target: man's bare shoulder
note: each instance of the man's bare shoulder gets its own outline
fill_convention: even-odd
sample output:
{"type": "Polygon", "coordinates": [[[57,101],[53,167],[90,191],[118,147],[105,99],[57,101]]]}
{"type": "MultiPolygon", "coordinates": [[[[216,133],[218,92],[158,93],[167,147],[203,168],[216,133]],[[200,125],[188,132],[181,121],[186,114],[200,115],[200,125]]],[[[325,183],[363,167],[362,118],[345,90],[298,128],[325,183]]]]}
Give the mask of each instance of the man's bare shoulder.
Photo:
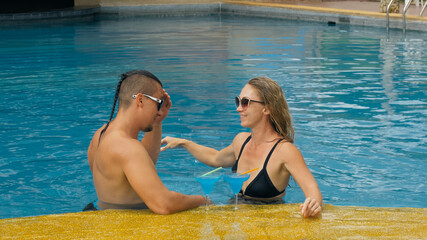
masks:
{"type": "Polygon", "coordinates": [[[152,162],[148,153],[144,146],[138,139],[132,138],[128,136],[121,132],[113,131],[103,138],[102,138],[100,146],[100,151],[102,151],[104,156],[107,155],[114,161],[121,164],[125,164],[129,163],[133,161],[147,161],[152,162]]]}
{"type": "Polygon", "coordinates": [[[90,143],[89,148],[88,150],[90,151],[94,149],[97,145],[98,147],[100,132],[101,134],[102,129],[104,129],[105,125],[103,126],[96,131],[93,136],[90,143]]]}
{"type": "Polygon", "coordinates": [[[95,157],[95,153],[98,147],[99,143],[99,137],[101,132],[105,125],[104,126],[98,129],[94,134],[88,148],[87,154],[89,166],[91,170],[92,172],[93,170],[93,162],[95,157]]]}

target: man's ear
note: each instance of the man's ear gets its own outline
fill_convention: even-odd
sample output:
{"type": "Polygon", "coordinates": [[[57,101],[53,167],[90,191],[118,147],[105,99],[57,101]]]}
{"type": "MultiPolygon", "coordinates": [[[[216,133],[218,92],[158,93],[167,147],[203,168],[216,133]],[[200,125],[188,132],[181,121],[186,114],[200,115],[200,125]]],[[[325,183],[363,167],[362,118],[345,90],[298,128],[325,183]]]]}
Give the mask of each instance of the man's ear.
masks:
{"type": "Polygon", "coordinates": [[[143,95],[140,93],[139,93],[135,96],[137,97],[133,100],[136,101],[137,106],[139,107],[143,107],[144,106],[143,99],[142,101],[143,95]]]}

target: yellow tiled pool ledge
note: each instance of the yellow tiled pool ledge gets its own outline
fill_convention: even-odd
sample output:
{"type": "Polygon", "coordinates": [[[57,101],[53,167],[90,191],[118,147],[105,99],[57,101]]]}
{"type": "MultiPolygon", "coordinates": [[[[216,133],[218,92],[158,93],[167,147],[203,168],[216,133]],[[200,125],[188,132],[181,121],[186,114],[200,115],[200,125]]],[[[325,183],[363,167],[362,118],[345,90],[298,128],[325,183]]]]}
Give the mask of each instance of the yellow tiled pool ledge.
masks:
{"type": "Polygon", "coordinates": [[[170,215],[157,215],[148,210],[112,210],[89,212],[84,212],[6,219],[0,220],[0,235],[2,239],[110,239],[114,238],[127,239],[356,239],[427,239],[427,208],[381,208],[342,206],[325,205],[321,218],[302,218],[298,210],[300,204],[282,204],[280,205],[239,205],[239,209],[235,211],[233,205],[211,206],[209,210],[203,207],[170,215]]]}

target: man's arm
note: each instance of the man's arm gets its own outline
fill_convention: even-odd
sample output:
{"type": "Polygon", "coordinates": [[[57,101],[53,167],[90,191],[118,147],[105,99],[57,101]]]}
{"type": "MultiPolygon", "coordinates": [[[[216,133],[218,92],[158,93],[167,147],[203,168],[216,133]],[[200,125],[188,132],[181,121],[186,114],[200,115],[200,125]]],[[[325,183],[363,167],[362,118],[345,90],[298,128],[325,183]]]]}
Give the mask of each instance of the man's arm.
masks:
{"type": "Polygon", "coordinates": [[[150,157],[148,152],[136,141],[130,141],[127,151],[122,151],[120,157],[122,168],[131,186],[149,208],[154,212],[160,214],[169,214],[197,207],[206,203],[206,199],[202,196],[198,195],[186,195],[176,192],[168,190],[159,177],[154,164],[150,157]]]}
{"type": "Polygon", "coordinates": [[[162,132],[162,122],[167,116],[169,112],[172,105],[172,103],[168,94],[164,89],[163,91],[163,97],[164,103],[157,116],[153,125],[153,130],[150,132],[146,132],[141,142],[142,143],[149,154],[154,163],[155,164],[156,164],[159,156],[161,144],[162,132]]]}
{"type": "Polygon", "coordinates": [[[159,156],[161,144],[162,130],[162,124],[161,122],[159,123],[155,123],[155,125],[153,125],[153,130],[150,132],[146,132],[141,142],[148,153],[154,164],[156,164],[159,156]]]}

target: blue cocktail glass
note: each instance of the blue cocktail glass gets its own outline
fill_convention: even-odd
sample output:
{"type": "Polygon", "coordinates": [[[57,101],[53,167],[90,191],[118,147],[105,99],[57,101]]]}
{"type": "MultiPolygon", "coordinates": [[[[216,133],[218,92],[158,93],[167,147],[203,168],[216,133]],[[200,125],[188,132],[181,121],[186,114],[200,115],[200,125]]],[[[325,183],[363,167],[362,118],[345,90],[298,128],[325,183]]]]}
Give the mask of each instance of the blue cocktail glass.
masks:
{"type": "Polygon", "coordinates": [[[243,184],[250,176],[249,174],[240,175],[238,174],[232,174],[230,175],[224,175],[225,180],[229,183],[232,190],[235,195],[235,209],[237,209],[238,195],[241,189],[243,184]]]}
{"type": "Polygon", "coordinates": [[[209,195],[212,191],[215,183],[219,181],[221,177],[222,176],[212,176],[208,175],[210,176],[202,176],[196,177],[196,179],[201,185],[203,190],[206,195],[207,202],[206,205],[208,211],[209,209],[209,195]]]}

